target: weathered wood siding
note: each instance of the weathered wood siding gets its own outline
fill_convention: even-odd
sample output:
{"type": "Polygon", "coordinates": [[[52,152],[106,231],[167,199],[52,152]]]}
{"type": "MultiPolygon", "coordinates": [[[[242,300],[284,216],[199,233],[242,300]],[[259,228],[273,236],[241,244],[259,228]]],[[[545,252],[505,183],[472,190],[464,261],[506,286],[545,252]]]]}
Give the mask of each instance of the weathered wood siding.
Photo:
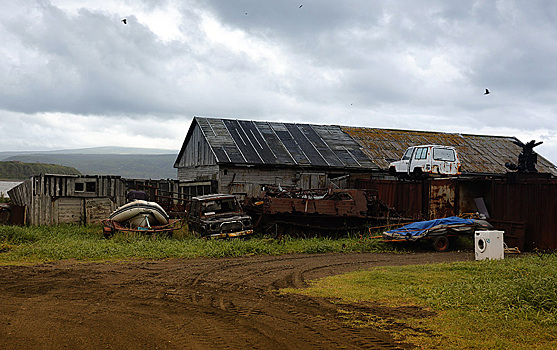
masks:
{"type": "Polygon", "coordinates": [[[33,225],[67,223],[80,223],[84,224],[97,223],[106,218],[118,207],[124,204],[126,200],[126,187],[124,181],[119,176],[76,176],[54,175],[39,175],[27,180],[9,192],[10,197],[16,205],[26,206],[26,223],[33,225]]]}
{"type": "Polygon", "coordinates": [[[298,181],[297,173],[295,169],[281,168],[263,168],[265,169],[250,167],[221,167],[218,174],[219,192],[233,194],[246,194],[249,196],[259,195],[261,191],[261,185],[269,184],[274,185],[291,186],[295,185],[298,181]]]}
{"type": "Polygon", "coordinates": [[[179,168],[185,167],[213,165],[217,163],[214,154],[201,129],[198,125],[196,125],[182,155],[177,164],[179,168]]]}
{"type": "Polygon", "coordinates": [[[217,180],[218,177],[219,167],[218,165],[209,165],[207,166],[196,166],[182,167],[178,168],[178,181],[200,181],[217,180]]]}

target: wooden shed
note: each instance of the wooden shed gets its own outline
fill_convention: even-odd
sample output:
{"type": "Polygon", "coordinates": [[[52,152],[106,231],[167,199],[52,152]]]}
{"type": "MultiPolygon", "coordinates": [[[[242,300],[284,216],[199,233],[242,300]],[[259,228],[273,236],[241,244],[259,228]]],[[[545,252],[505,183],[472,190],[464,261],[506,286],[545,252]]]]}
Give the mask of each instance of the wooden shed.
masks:
{"type": "Polygon", "coordinates": [[[84,176],[47,174],[34,176],[12,189],[8,193],[14,204],[25,207],[25,223],[32,225],[46,225],[64,223],[92,224],[97,223],[106,218],[118,207],[126,203],[126,183],[118,176],[103,175],[93,176],[88,175],[84,176]]]}
{"type": "Polygon", "coordinates": [[[194,117],[174,166],[177,170],[182,193],[194,195],[219,192],[235,194],[256,195],[260,193],[262,185],[294,186],[306,189],[325,187],[332,181],[360,175],[369,178],[371,173],[380,170],[362,150],[362,147],[338,126],[301,124],[258,121],[249,121],[201,117],[194,117]]]}

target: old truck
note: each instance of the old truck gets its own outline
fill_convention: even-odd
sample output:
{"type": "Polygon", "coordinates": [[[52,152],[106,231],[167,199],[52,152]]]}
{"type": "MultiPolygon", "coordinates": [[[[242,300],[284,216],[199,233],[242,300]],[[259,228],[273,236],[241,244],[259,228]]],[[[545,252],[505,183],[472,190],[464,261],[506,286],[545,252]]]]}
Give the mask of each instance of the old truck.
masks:
{"type": "Polygon", "coordinates": [[[453,176],[460,175],[461,171],[461,164],[458,158],[457,150],[453,146],[433,145],[422,145],[418,146],[412,146],[407,149],[400,160],[390,163],[389,168],[389,173],[400,178],[420,178],[430,176],[453,176]]]}
{"type": "Polygon", "coordinates": [[[202,237],[218,238],[237,237],[249,235],[253,234],[252,221],[251,217],[244,212],[239,202],[234,195],[222,194],[210,194],[191,198],[191,202],[187,205],[185,219],[188,225],[190,231],[202,237]]]}

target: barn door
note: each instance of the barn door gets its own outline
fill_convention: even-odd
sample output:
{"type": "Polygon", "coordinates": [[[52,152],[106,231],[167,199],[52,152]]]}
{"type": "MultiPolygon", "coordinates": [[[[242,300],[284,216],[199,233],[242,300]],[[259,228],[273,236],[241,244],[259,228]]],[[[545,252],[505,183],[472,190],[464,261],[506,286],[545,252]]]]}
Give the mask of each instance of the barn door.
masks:
{"type": "Polygon", "coordinates": [[[54,205],[54,213],[53,217],[56,224],[61,223],[83,223],[83,199],[79,198],[66,197],[62,197],[55,200],[54,205]]]}

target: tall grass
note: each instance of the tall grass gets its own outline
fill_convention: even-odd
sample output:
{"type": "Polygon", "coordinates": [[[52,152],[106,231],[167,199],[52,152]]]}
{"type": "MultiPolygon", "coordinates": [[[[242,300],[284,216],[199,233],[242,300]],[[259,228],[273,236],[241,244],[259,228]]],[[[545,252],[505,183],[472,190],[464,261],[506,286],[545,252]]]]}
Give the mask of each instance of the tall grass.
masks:
{"type": "Polygon", "coordinates": [[[118,233],[108,240],[103,237],[101,226],[58,225],[60,226],[34,226],[30,227],[0,226],[0,263],[32,262],[68,259],[87,260],[144,259],[186,258],[205,257],[234,257],[265,254],[272,255],[295,253],[320,253],[350,251],[386,251],[392,249],[372,238],[350,237],[337,239],[321,238],[298,239],[287,237],[280,239],[274,239],[267,237],[254,237],[246,239],[216,240],[208,240],[190,236],[186,231],[178,231],[173,237],[141,234],[130,234],[118,233]]]}
{"type": "MultiPolygon", "coordinates": [[[[346,275],[330,277],[316,282],[307,290],[289,290],[291,292],[335,298],[351,302],[376,302],[388,308],[396,309],[401,306],[419,306],[434,311],[437,316],[425,319],[413,319],[404,315],[397,321],[408,326],[400,331],[401,337],[427,349],[557,349],[557,254],[537,255],[533,254],[496,261],[473,261],[414,266],[380,267],[367,271],[360,271],[346,275]]],[[[393,320],[382,320],[383,324],[370,316],[369,326],[382,328],[385,323],[392,324],[393,320]]]]}
{"type": "Polygon", "coordinates": [[[481,313],[495,313],[505,317],[518,316],[544,323],[557,324],[557,255],[552,254],[542,256],[532,255],[524,258],[506,259],[502,261],[485,261],[472,263],[459,263],[448,266],[439,266],[433,271],[439,278],[444,273],[456,272],[457,279],[443,279],[443,283],[436,283],[431,286],[409,286],[408,291],[413,292],[434,308],[441,310],[466,310],[481,313]]]}

